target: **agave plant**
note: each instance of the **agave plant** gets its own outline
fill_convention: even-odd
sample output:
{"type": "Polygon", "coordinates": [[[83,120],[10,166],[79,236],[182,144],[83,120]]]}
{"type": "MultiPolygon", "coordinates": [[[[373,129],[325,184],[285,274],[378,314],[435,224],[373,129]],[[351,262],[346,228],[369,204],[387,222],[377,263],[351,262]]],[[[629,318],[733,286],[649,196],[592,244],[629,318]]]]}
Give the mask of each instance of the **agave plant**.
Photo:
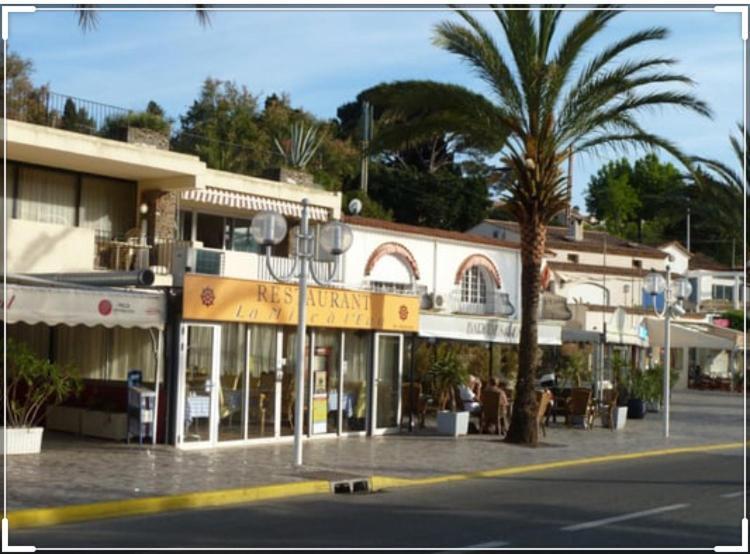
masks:
{"type": "Polygon", "coordinates": [[[318,135],[318,127],[314,125],[307,129],[302,122],[292,123],[290,130],[290,139],[280,142],[278,138],[274,138],[274,142],[286,165],[295,169],[304,170],[309,162],[315,154],[325,138],[324,134],[318,135]]]}

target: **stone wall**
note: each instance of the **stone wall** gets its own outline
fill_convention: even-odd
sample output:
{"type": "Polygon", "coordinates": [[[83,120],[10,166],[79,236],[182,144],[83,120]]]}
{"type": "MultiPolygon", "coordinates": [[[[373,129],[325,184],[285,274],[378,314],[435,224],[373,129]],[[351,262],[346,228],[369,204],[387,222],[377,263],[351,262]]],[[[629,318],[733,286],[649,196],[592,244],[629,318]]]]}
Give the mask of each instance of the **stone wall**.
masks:
{"type": "Polygon", "coordinates": [[[169,136],[163,134],[152,130],[143,128],[129,127],[127,130],[126,140],[128,143],[151,147],[163,150],[169,150],[169,136]]]}

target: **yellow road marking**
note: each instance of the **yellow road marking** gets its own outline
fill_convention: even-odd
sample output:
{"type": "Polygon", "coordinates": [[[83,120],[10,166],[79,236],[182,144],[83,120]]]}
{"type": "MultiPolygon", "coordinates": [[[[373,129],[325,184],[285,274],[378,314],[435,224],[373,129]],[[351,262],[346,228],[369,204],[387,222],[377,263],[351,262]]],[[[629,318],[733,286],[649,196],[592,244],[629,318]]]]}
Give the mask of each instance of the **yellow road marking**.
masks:
{"type": "Polygon", "coordinates": [[[14,529],[52,525],[117,517],[151,514],[169,511],[220,506],[296,496],[326,493],[331,490],[328,481],[306,481],[306,482],[233,489],[198,492],[176,495],[109,501],[86,504],[22,510],[8,513],[10,527],[14,529]]]}
{"type": "Polygon", "coordinates": [[[705,452],[743,447],[744,442],[735,442],[701,446],[681,447],[640,452],[608,455],[527,465],[457,474],[453,474],[416,479],[374,476],[370,479],[372,491],[409,486],[430,485],[481,478],[507,476],[582,465],[646,458],[687,453],[705,452]]]}
{"type": "MultiPolygon", "coordinates": [[[[19,510],[8,514],[10,527],[15,529],[45,526],[118,517],[145,515],[180,510],[221,506],[297,496],[330,493],[330,484],[326,481],[307,481],[296,483],[291,483],[245,488],[197,492],[175,495],[109,501],[86,504],[19,510]]],[[[508,476],[574,466],[687,453],[704,452],[743,447],[743,442],[685,447],[621,454],[617,454],[496,469],[415,479],[381,476],[372,476],[369,481],[372,491],[410,486],[429,485],[480,478],[508,476]]]]}

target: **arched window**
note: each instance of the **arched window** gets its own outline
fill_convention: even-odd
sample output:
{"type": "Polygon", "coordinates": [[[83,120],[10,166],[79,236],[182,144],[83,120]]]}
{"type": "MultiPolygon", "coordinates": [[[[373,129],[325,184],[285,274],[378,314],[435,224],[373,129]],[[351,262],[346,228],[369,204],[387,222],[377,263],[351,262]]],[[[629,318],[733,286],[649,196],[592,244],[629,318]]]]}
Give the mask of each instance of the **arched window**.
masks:
{"type": "Polygon", "coordinates": [[[461,281],[461,302],[476,304],[486,304],[488,299],[487,288],[487,279],[484,269],[478,265],[474,265],[466,270],[461,281]]]}

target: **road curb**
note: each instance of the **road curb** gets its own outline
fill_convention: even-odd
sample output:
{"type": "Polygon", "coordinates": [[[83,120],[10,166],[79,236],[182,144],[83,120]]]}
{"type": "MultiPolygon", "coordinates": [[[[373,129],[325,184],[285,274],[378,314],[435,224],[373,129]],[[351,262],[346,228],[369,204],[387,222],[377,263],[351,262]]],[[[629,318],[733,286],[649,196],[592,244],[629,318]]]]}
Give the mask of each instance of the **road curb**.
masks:
{"type": "Polygon", "coordinates": [[[306,481],[304,482],[222,490],[205,491],[175,495],[108,501],[94,503],[44,508],[38,508],[15,511],[8,514],[9,526],[14,529],[49,526],[60,524],[128,516],[135,516],[190,509],[223,506],[257,501],[315,494],[330,493],[330,484],[326,481],[306,481]]]}
{"type": "Polygon", "coordinates": [[[504,468],[438,476],[415,479],[399,478],[384,476],[374,476],[369,480],[372,492],[404,487],[433,485],[472,479],[499,477],[530,473],[553,469],[609,462],[630,460],[680,454],[708,452],[718,450],[740,448],[744,446],[744,442],[736,442],[708,445],[683,447],[591,457],[504,468]]]}
{"type": "MultiPolygon", "coordinates": [[[[318,480],[243,488],[195,492],[183,494],[99,502],[95,503],[20,510],[8,513],[9,526],[13,529],[20,529],[130,516],[136,516],[191,509],[234,505],[264,500],[331,493],[331,482],[318,480]]],[[[405,487],[433,485],[472,479],[508,476],[583,465],[689,453],[704,452],[743,447],[743,442],[685,447],[592,457],[456,474],[414,479],[374,475],[368,479],[372,492],[405,487]]]]}

